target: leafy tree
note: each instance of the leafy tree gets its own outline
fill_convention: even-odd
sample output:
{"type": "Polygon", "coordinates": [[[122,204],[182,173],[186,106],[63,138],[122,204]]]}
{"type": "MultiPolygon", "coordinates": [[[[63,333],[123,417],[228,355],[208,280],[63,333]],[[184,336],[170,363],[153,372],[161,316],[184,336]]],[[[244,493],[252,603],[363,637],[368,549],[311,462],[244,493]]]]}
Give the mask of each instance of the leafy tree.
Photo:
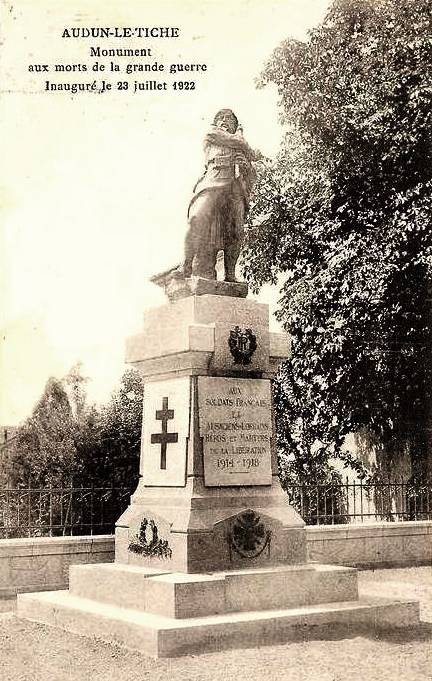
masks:
{"type": "Polygon", "coordinates": [[[46,486],[50,484],[64,484],[77,470],[76,429],[76,425],[69,400],[62,381],[51,377],[47,382],[43,393],[36,405],[31,416],[17,429],[15,438],[13,442],[13,464],[10,474],[11,478],[10,485],[15,486],[24,481],[32,480],[36,486],[46,486]]]}
{"type": "Polygon", "coordinates": [[[108,482],[128,487],[138,478],[140,452],[143,398],[143,384],[140,375],[134,369],[129,369],[123,374],[119,387],[112,393],[110,401],[101,407],[99,411],[94,410],[88,413],[85,427],[81,429],[81,435],[78,451],[81,469],[80,478],[84,483],[90,479],[99,484],[104,484],[108,482]]]}
{"type": "Polygon", "coordinates": [[[143,384],[138,373],[130,369],[124,373],[119,388],[113,393],[109,402],[100,408],[88,403],[86,389],[87,379],[82,376],[80,365],[76,365],[62,380],[50,378],[40,399],[29,418],[18,428],[9,453],[10,464],[6,482],[9,487],[32,487],[24,496],[18,494],[10,496],[8,505],[9,517],[4,517],[0,531],[1,536],[18,536],[23,503],[27,520],[33,527],[32,533],[45,534],[51,527],[56,534],[66,525],[64,532],[73,524],[75,532],[88,532],[90,526],[106,532],[117,519],[128,502],[129,491],[138,478],[143,394],[143,384]],[[100,488],[113,487],[102,495],[100,488]]]}
{"type": "Polygon", "coordinates": [[[104,486],[110,482],[127,485],[138,475],[142,413],[143,385],[139,374],[131,368],[123,374],[119,387],[112,394],[108,403],[99,407],[88,403],[86,388],[87,379],[82,376],[79,363],[61,380],[54,378],[48,380],[43,393],[30,416],[17,430],[13,445],[14,472],[10,484],[26,483],[30,478],[36,486],[54,485],[62,486],[74,477],[77,483],[87,484],[91,481],[104,486]]]}
{"type": "Polygon", "coordinates": [[[244,275],[256,291],[264,282],[284,281],[278,316],[293,339],[293,356],[283,367],[275,387],[278,433],[282,472],[297,479],[328,478],[330,457],[339,457],[358,469],[361,465],[342,447],[346,434],[365,427],[384,443],[389,464],[401,446],[410,447],[415,468],[422,471],[427,453],[427,410],[431,397],[431,327],[430,320],[432,145],[432,3],[428,0],[335,0],[322,24],[311,32],[306,43],[287,40],[275,50],[261,77],[259,86],[276,85],[279,95],[280,117],[287,130],[278,159],[262,164],[250,211],[243,265],[244,275]]]}

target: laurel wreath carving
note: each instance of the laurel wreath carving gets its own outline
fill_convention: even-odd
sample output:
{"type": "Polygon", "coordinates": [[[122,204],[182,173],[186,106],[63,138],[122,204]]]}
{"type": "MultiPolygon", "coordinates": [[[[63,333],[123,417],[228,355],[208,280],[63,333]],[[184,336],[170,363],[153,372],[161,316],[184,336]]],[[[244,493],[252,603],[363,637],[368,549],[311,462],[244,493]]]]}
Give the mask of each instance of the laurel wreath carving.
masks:
{"type": "Polygon", "coordinates": [[[133,553],[149,557],[168,558],[172,558],[172,550],[169,546],[168,541],[163,539],[159,538],[157,524],[151,519],[143,518],[138,534],[133,538],[127,549],[133,553]],[[151,537],[149,542],[148,535],[150,531],[151,537]]]}

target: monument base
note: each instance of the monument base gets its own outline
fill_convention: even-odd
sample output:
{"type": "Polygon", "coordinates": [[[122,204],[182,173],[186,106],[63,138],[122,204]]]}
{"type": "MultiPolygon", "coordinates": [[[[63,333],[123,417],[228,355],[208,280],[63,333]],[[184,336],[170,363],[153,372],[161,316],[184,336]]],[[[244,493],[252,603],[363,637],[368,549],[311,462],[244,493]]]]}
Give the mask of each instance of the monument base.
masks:
{"type": "Polygon", "coordinates": [[[357,571],[342,567],[307,565],[305,523],[290,504],[278,478],[276,439],[270,381],[281,361],[289,355],[289,339],[270,332],[268,306],[238,297],[247,293],[246,284],[180,278],[167,272],[157,278],[171,299],[168,305],[146,312],[144,331],[128,341],[128,361],[140,370],[145,380],[140,483],[129,505],[116,524],[116,563],[71,567],[69,591],[19,595],[18,614],[23,617],[120,644],[159,658],[227,648],[272,644],[299,637],[311,637],[327,626],[341,625],[346,629],[410,626],[419,622],[419,604],[357,597],[357,571]]]}
{"type": "Polygon", "coordinates": [[[70,570],[70,590],[32,594],[19,594],[18,599],[18,614],[29,619],[88,636],[93,636],[140,651],[154,657],[166,657],[239,647],[248,647],[274,644],[294,639],[325,635],[326,627],[342,625],[345,631],[384,629],[417,625],[419,621],[419,603],[366,597],[358,598],[356,569],[311,564],[286,567],[237,570],[202,574],[167,573],[157,569],[118,564],[73,565],[70,570]]]}

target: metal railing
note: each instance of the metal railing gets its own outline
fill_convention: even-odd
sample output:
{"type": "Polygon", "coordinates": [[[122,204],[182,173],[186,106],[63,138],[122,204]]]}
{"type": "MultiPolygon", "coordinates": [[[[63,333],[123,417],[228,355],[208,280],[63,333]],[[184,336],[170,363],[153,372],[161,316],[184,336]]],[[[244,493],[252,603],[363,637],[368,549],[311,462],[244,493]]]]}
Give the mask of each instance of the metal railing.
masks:
{"type": "Polygon", "coordinates": [[[0,489],[0,538],[6,538],[106,534],[114,533],[115,523],[127,507],[135,487],[109,486],[76,486],[72,483],[67,487],[52,487],[42,488],[34,487],[6,488],[0,489]]]}
{"type": "MultiPolygon", "coordinates": [[[[116,522],[129,503],[131,494],[135,491],[137,480],[130,486],[78,486],[38,488],[32,486],[0,489],[0,539],[4,538],[107,534],[114,533],[116,522]]],[[[432,481],[351,481],[346,478],[345,482],[336,481],[328,483],[290,484],[284,485],[290,501],[308,525],[328,525],[385,521],[432,520],[432,481]]]]}
{"type": "Polygon", "coordinates": [[[417,481],[413,480],[406,481],[402,479],[398,481],[383,479],[368,481],[359,480],[350,481],[347,477],[344,482],[334,481],[328,483],[288,484],[284,485],[290,501],[308,525],[360,523],[385,521],[389,522],[432,519],[432,480],[417,481]]]}

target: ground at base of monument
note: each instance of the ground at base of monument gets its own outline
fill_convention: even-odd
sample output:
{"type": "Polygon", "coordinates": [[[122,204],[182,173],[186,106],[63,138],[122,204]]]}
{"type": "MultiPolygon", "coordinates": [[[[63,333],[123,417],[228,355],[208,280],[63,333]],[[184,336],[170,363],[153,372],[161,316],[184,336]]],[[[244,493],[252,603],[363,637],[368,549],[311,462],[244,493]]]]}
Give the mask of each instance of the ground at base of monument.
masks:
{"type": "Polygon", "coordinates": [[[430,681],[430,655],[432,635],[432,591],[431,568],[424,568],[366,571],[359,574],[360,589],[378,589],[383,596],[421,599],[421,618],[426,621],[418,626],[390,631],[361,633],[343,628],[332,627],[329,632],[321,629],[317,638],[263,647],[215,652],[204,655],[155,660],[113,644],[108,644],[96,638],[91,639],[54,628],[15,618],[0,622],[0,662],[1,678],[8,681],[86,681],[90,678],[94,681],[141,681],[150,677],[154,681],[224,681],[232,676],[238,681],[274,681],[282,678],[286,681],[376,681],[402,678],[406,681],[430,681]]]}

